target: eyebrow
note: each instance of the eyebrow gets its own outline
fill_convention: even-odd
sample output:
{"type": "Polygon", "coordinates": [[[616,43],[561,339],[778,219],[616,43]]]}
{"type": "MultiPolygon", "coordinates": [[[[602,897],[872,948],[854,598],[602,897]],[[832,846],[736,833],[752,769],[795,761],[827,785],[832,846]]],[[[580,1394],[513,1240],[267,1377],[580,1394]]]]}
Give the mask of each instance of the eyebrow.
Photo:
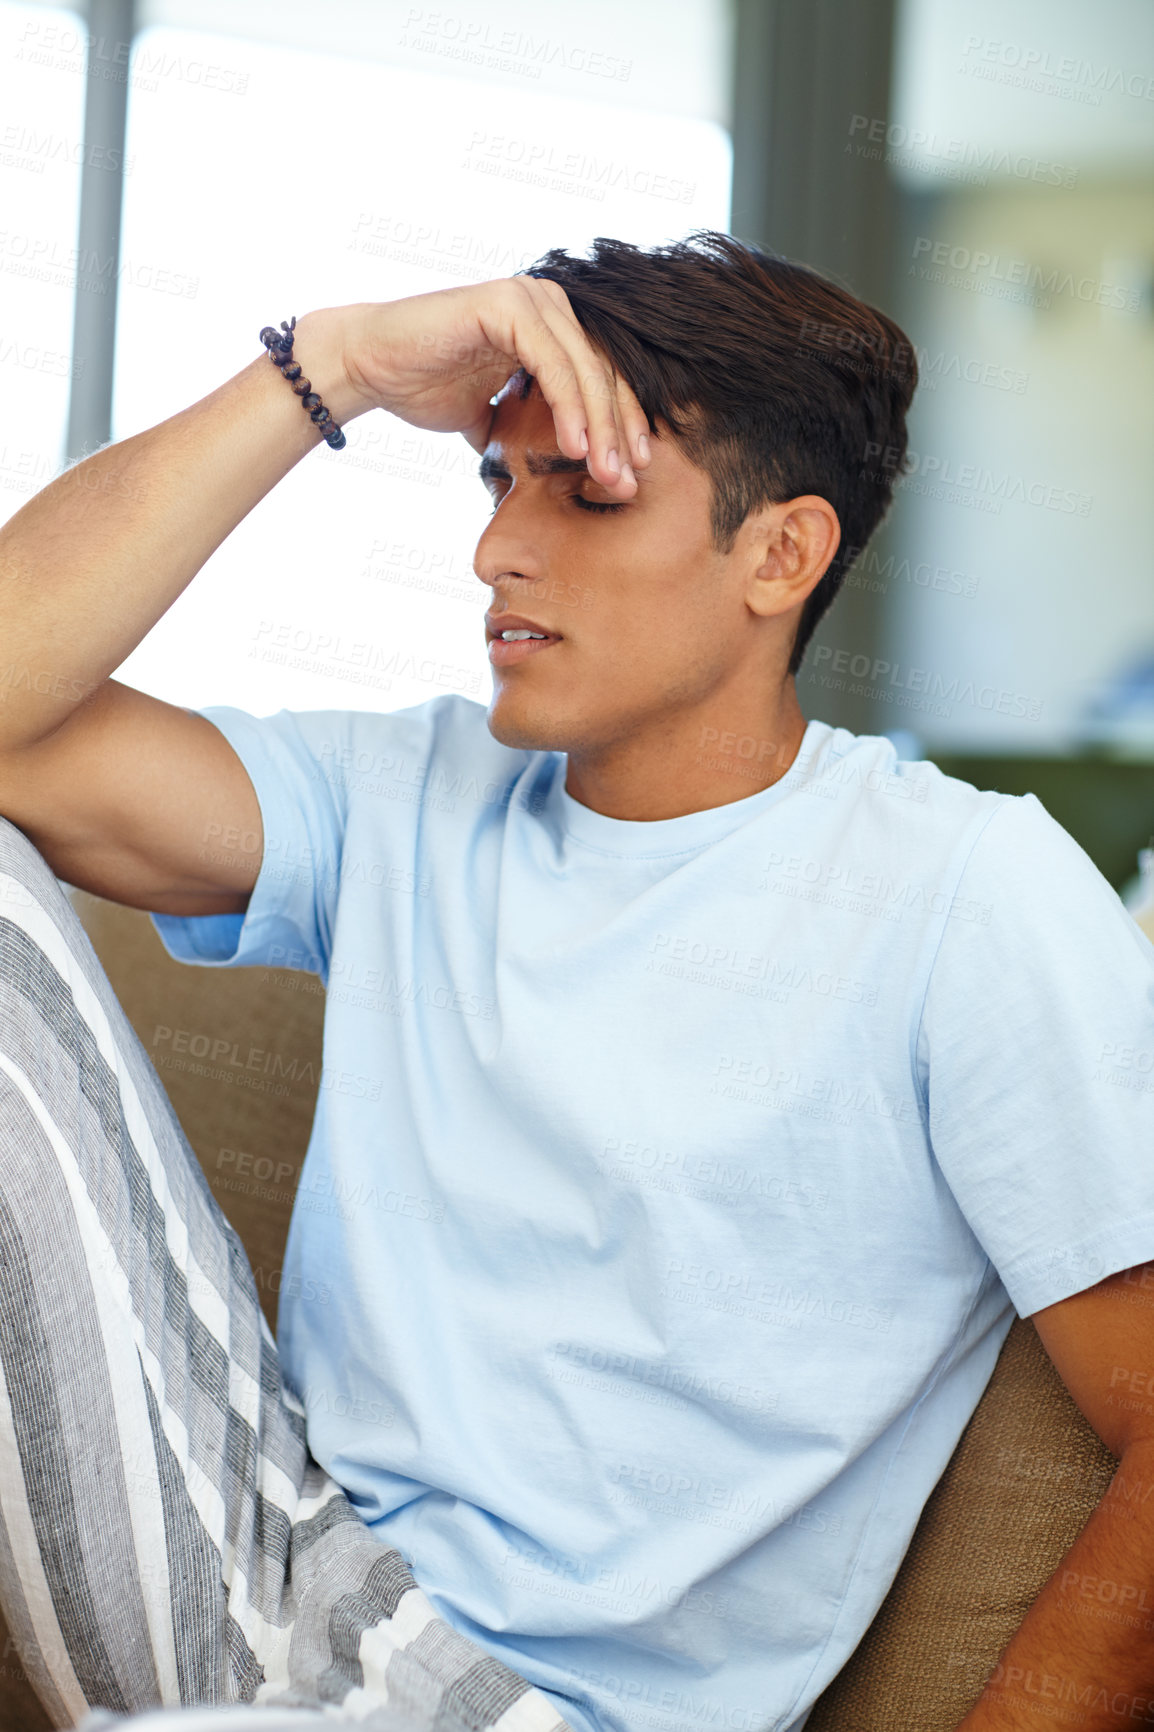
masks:
{"type": "MultiPolygon", "coordinates": [[[[585,458],[569,458],[560,453],[549,454],[526,452],[526,469],[531,476],[538,477],[560,474],[589,473],[585,458]]],[[[492,479],[511,480],[512,476],[506,465],[498,458],[485,452],[480,459],[479,478],[484,482],[492,479]]]]}

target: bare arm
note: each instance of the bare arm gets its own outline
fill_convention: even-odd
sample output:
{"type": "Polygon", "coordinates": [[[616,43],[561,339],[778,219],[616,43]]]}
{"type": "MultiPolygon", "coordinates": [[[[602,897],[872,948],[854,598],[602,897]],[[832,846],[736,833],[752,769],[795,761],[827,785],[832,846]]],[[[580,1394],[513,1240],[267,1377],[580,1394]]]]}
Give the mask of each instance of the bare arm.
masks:
{"type": "Polygon", "coordinates": [[[1154,1596],[1154,1403],[1145,1398],[1154,1387],[1154,1262],[1119,1271],[1094,1286],[1032,1314],[1037,1333],[1076,1403],[1120,1465],[1103,1498],[1029,1609],[974,1706],[959,1724],[956,1732],[1041,1732],[1062,1720],[1090,1732],[1149,1722],[1154,1708],[1154,1642],[1150,1612],[1154,1596]]]}
{"type": "MultiPolygon", "coordinates": [[[[0,751],[7,752],[43,739],[75,714],[79,694],[94,690],[136,647],[241,519],[322,438],[284,379],[261,353],[244,370],[205,398],[157,426],[103,449],[57,477],[0,529],[0,629],[6,660],[41,677],[29,686],[8,682],[0,717],[0,751]]],[[[368,409],[343,377],[341,310],[308,315],[297,322],[297,356],[339,421],[368,409]]]]}
{"type": "MultiPolygon", "coordinates": [[[[57,478],[0,529],[0,812],[27,834],[62,879],[123,903],[181,915],[244,911],[259,872],[263,843],[256,793],[233,749],[206,719],[136,691],[110,678],[244,516],[322,437],[263,350],[245,369],[204,399],[153,428],[103,449],[57,478]],[[210,838],[234,830],[257,841],[233,854],[206,846],[210,838]]],[[[561,448],[581,455],[587,428],[590,472],[627,498],[637,486],[628,470],[619,479],[607,453],[620,448],[622,462],[645,463],[636,442],[648,426],[633,394],[591,349],[558,285],[533,279],[505,279],[396,301],[314,311],[297,320],[294,354],[339,425],[380,406],[423,428],[462,432],[476,450],[483,446],[491,416],[490,398],[520,364],[536,374],[553,409],[561,448]]]]}
{"type": "MultiPolygon", "coordinates": [[[[201,401],[147,431],[104,448],[55,479],[0,529],[0,635],[3,681],[0,685],[0,811],[26,832],[61,878],[114,899],[171,912],[204,913],[244,909],[260,866],[259,846],[225,866],[201,866],[213,823],[262,834],[256,794],[231,748],[207,721],[108,678],[176,599],[237,523],[322,437],[263,351],[245,369],[201,401]]],[[[357,395],[344,371],[344,310],[327,310],[298,320],[295,351],[338,423],[372,406],[357,395]]]]}

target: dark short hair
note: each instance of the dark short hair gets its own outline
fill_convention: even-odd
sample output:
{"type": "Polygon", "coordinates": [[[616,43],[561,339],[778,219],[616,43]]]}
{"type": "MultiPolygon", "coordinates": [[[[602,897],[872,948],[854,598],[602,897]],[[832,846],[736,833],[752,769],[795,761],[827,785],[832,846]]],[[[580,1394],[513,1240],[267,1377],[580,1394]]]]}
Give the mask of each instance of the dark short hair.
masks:
{"type": "Polygon", "coordinates": [[[891,503],[893,483],[904,462],[907,440],[905,418],[917,380],[916,358],[906,335],[887,316],[811,269],[717,231],[697,230],[681,241],[643,250],[627,242],[598,236],[587,259],[554,247],[521,273],[552,279],[564,289],[580,325],[635,392],[655,434],[662,419],[686,456],[712,480],[711,533],[717,551],[730,552],[740,526],[753,509],[816,493],[832,504],[842,529],[838,553],[802,608],[788,670],[795,675],[814,629],[891,503]]]}

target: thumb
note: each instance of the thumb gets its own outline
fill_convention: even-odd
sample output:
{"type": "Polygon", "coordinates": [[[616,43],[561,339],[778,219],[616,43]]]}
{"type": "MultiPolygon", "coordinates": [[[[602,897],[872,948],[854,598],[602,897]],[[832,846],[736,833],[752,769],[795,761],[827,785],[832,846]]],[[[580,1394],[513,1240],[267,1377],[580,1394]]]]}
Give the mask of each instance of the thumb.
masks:
{"type": "Polygon", "coordinates": [[[495,413],[495,406],[491,403],[487,402],[478,418],[468,425],[459,429],[462,435],[478,454],[483,452],[489,440],[489,435],[495,413]]]}

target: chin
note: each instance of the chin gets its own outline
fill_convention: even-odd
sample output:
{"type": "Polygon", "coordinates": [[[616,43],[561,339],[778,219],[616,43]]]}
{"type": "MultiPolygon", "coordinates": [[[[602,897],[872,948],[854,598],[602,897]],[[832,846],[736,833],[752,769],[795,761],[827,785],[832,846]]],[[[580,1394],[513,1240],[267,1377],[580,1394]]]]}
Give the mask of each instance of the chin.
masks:
{"type": "Polygon", "coordinates": [[[487,720],[490,733],[500,744],[516,750],[568,752],[574,730],[558,717],[551,717],[538,708],[520,705],[507,694],[495,694],[489,706],[487,720]]]}

